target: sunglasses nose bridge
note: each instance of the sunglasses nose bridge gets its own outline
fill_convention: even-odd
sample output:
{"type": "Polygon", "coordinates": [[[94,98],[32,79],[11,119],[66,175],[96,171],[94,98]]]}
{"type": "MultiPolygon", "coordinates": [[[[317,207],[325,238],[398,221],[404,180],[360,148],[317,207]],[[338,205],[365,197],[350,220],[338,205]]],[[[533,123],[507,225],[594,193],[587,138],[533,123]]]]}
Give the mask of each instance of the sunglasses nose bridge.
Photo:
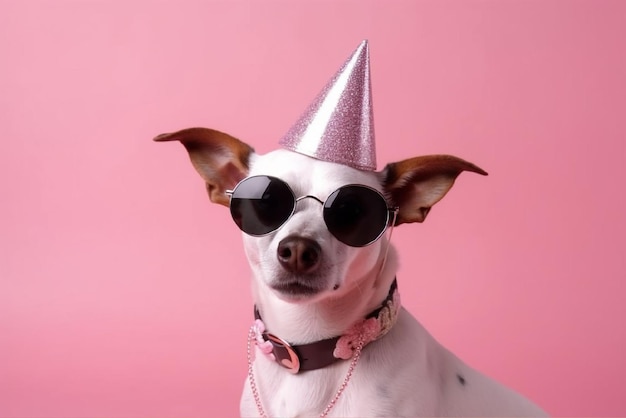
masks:
{"type": "Polygon", "coordinates": [[[297,212],[299,211],[306,210],[307,204],[303,207],[298,208],[298,203],[304,200],[309,198],[317,202],[321,205],[324,205],[324,202],[317,197],[312,195],[305,195],[294,199],[293,207],[292,216],[297,212]]]}
{"type": "Polygon", "coordinates": [[[310,198],[318,202],[323,205],[324,203],[324,202],[315,196],[311,195],[305,195],[295,199],[295,202],[296,204],[302,200],[308,198],[310,198]]]}

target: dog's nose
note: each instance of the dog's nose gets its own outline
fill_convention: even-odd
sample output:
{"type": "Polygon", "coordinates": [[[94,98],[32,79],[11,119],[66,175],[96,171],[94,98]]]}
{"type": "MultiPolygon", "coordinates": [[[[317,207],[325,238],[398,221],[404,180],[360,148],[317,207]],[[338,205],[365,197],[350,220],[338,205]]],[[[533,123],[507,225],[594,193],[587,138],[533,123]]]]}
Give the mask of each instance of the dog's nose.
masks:
{"type": "Polygon", "coordinates": [[[295,236],[285,238],[279,243],[277,253],[278,260],[285,269],[294,273],[307,273],[313,271],[319,264],[321,249],[318,243],[310,239],[295,236]]]}

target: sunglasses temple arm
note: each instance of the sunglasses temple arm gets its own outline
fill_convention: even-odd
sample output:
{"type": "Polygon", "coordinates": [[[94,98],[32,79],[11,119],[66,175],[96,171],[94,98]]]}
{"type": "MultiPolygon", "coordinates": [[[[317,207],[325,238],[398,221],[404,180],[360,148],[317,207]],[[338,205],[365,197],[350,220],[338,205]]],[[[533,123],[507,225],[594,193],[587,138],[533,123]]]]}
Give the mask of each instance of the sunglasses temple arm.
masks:
{"type": "Polygon", "coordinates": [[[390,247],[390,243],[392,236],[393,231],[397,218],[397,216],[399,208],[398,209],[397,207],[393,209],[393,215],[392,219],[391,226],[388,237],[382,263],[378,273],[378,277],[381,274],[386,264],[388,253],[390,247]]]}

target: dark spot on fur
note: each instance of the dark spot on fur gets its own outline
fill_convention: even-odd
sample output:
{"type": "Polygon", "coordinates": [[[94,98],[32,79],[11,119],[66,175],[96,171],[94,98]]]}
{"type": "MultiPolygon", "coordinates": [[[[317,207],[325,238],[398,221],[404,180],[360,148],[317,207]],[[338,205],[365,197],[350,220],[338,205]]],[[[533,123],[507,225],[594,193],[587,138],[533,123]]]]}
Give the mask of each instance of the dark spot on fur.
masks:
{"type": "Polygon", "coordinates": [[[377,385],[376,389],[377,395],[381,398],[386,399],[384,400],[389,399],[389,392],[388,388],[384,385],[380,384],[382,385],[377,385]]]}
{"type": "Polygon", "coordinates": [[[459,382],[462,386],[464,386],[466,385],[466,381],[464,377],[460,374],[458,374],[456,375],[459,382]]]}
{"type": "Polygon", "coordinates": [[[333,290],[338,290],[340,286],[338,285],[340,284],[336,284],[333,288],[333,290]]]}

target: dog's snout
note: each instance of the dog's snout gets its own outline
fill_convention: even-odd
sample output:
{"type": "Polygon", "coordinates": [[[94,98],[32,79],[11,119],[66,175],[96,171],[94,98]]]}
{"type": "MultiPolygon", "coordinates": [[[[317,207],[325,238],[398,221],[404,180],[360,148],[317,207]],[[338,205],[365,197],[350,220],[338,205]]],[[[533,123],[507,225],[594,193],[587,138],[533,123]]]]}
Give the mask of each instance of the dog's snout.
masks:
{"type": "Polygon", "coordinates": [[[311,239],[296,236],[283,239],[278,245],[277,256],[280,263],[286,270],[295,273],[310,273],[318,267],[320,260],[321,248],[319,244],[311,239]]]}

